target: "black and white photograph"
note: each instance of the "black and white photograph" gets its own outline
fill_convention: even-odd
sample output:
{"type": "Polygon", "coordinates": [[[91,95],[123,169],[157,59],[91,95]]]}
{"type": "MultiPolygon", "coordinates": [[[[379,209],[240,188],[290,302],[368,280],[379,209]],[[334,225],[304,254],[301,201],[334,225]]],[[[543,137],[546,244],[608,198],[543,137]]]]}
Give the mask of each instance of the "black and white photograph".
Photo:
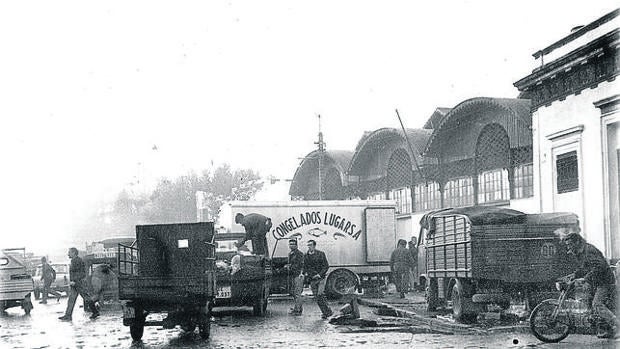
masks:
{"type": "Polygon", "coordinates": [[[616,0],[579,1],[405,0],[321,0],[107,1],[101,2],[32,0],[0,3],[0,289],[0,348],[40,349],[169,348],[619,348],[620,338],[620,3],[616,0]]]}

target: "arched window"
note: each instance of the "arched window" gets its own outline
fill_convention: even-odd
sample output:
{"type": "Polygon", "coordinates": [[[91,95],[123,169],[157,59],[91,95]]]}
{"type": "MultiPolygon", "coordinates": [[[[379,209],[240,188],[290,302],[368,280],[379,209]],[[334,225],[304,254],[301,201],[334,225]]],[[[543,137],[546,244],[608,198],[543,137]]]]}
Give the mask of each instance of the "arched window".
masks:
{"type": "Polygon", "coordinates": [[[387,183],[390,199],[395,200],[397,204],[397,213],[411,213],[412,211],[411,189],[412,175],[411,161],[408,153],[402,149],[397,149],[391,156],[388,163],[387,172],[387,183]]]}
{"type": "Polygon", "coordinates": [[[496,123],[487,125],[483,128],[479,135],[476,147],[475,163],[478,180],[478,203],[483,203],[508,200],[510,199],[510,183],[509,179],[510,159],[510,148],[508,134],[502,126],[496,123]]]}
{"type": "Polygon", "coordinates": [[[333,167],[329,167],[326,171],[322,180],[322,200],[340,200],[344,199],[346,195],[342,182],[339,171],[333,167]]]}

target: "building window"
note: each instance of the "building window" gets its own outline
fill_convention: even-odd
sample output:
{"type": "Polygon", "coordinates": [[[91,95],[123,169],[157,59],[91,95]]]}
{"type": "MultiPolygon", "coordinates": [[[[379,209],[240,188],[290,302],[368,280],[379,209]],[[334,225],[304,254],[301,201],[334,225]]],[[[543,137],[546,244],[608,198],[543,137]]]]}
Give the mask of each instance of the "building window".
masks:
{"type": "Polygon", "coordinates": [[[424,183],[416,185],[414,190],[415,196],[415,211],[423,211],[441,208],[441,194],[439,190],[439,184],[436,182],[430,182],[427,184],[424,183]]]}
{"type": "Polygon", "coordinates": [[[381,193],[377,193],[369,194],[367,198],[369,199],[367,200],[386,200],[386,193],[384,192],[379,192],[381,193]]]}
{"type": "Polygon", "coordinates": [[[473,205],[474,203],[474,196],[473,181],[471,177],[464,177],[449,180],[446,184],[444,188],[444,203],[446,207],[457,207],[473,205]]]}
{"type": "Polygon", "coordinates": [[[579,190],[578,162],[576,150],[556,156],[557,190],[558,194],[579,190]]]}
{"type": "Polygon", "coordinates": [[[513,198],[517,199],[531,197],[533,196],[533,164],[523,164],[525,165],[520,165],[514,168],[514,179],[513,194],[513,198]]]}
{"type": "Polygon", "coordinates": [[[411,213],[412,211],[411,193],[411,189],[407,187],[402,188],[391,190],[390,193],[391,198],[396,201],[396,213],[400,213],[402,214],[407,213],[411,213]]]}
{"type": "Polygon", "coordinates": [[[508,171],[505,169],[496,169],[493,170],[481,172],[478,177],[479,182],[478,199],[478,203],[485,203],[499,201],[509,200],[510,190],[508,176],[508,171]]]}

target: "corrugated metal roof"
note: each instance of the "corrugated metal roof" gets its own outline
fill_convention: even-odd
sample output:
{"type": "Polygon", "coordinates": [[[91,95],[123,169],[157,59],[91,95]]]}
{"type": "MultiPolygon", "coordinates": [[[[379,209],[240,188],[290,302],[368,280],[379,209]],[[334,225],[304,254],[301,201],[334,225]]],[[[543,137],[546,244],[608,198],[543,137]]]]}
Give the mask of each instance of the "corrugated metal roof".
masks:
{"type": "Polygon", "coordinates": [[[438,125],[440,121],[446,114],[450,112],[452,108],[438,107],[429,118],[425,124],[423,129],[434,129],[438,125]]]}
{"type": "MultiPolygon", "coordinates": [[[[531,145],[531,125],[532,121],[531,112],[531,101],[526,99],[481,97],[477,97],[463,101],[453,108],[440,120],[428,142],[424,148],[424,155],[430,155],[436,153],[441,146],[446,140],[441,136],[445,134],[444,129],[453,129],[458,127],[457,123],[479,116],[482,111],[487,112],[491,112],[495,110],[500,110],[502,115],[509,115],[519,125],[503,125],[508,133],[510,138],[511,146],[518,145],[522,146],[531,145]]],[[[498,122],[501,115],[498,114],[498,122]]]]}
{"type": "MultiPolygon", "coordinates": [[[[365,135],[359,142],[348,169],[348,173],[354,175],[360,175],[363,170],[366,166],[368,159],[373,157],[376,152],[383,150],[386,144],[394,142],[402,142],[399,147],[405,149],[410,156],[412,155],[407,144],[402,130],[397,128],[382,128],[365,135]]],[[[428,141],[432,134],[433,130],[427,129],[406,129],[407,138],[411,144],[417,161],[420,165],[426,160],[422,157],[422,153],[428,141]]]]}
{"type": "MultiPolygon", "coordinates": [[[[317,162],[319,154],[319,150],[314,150],[304,157],[297,169],[293,178],[289,191],[289,195],[300,195],[304,193],[305,187],[309,181],[309,177],[316,175],[317,162]]],[[[337,150],[327,150],[322,153],[324,162],[322,167],[334,166],[339,172],[344,186],[346,179],[346,173],[353,155],[353,151],[337,150]]]]}

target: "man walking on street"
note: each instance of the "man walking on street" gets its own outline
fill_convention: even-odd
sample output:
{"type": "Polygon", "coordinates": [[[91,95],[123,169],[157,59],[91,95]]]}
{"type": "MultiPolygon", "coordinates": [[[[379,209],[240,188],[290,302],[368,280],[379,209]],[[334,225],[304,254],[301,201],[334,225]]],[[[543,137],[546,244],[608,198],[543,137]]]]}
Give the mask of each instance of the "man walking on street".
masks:
{"type": "Polygon", "coordinates": [[[268,251],[266,235],[270,230],[272,226],[271,219],[260,214],[252,213],[245,215],[238,213],[235,217],[235,222],[243,226],[247,235],[240,241],[238,245],[243,245],[248,240],[252,240],[252,249],[254,254],[261,255],[268,257],[268,251]]]}
{"type": "Polygon", "coordinates": [[[405,291],[407,279],[409,276],[409,271],[413,265],[410,252],[406,249],[407,243],[404,239],[398,239],[397,248],[392,252],[390,260],[390,268],[393,276],[397,291],[400,294],[400,298],[405,298],[405,291]]]}
{"type": "Polygon", "coordinates": [[[51,286],[52,282],[56,279],[56,273],[54,269],[47,262],[47,258],[42,256],[41,260],[42,264],[41,274],[41,278],[43,282],[42,299],[39,303],[42,304],[47,304],[48,294],[50,293],[57,297],[57,299],[59,302],[61,294],[57,291],[51,290],[51,286]]]}
{"type": "Polygon", "coordinates": [[[302,273],[304,262],[304,255],[298,248],[298,243],[297,239],[289,239],[289,247],[290,251],[288,257],[288,262],[285,266],[288,272],[288,279],[292,281],[292,292],[294,300],[294,308],[292,308],[289,314],[294,315],[301,315],[303,310],[301,296],[303,291],[304,277],[302,273]]]}
{"type": "Polygon", "coordinates": [[[324,293],[326,280],[325,279],[329,266],[325,253],[316,249],[316,242],[310,239],[307,243],[308,251],[305,255],[303,265],[304,271],[304,275],[310,280],[310,284],[313,295],[322,313],[322,318],[325,319],[329,318],[333,313],[328,304],[324,293]]]}
{"type": "Polygon", "coordinates": [[[78,295],[79,295],[84,299],[86,307],[87,305],[93,314],[89,318],[94,319],[99,316],[99,312],[87,291],[86,278],[86,269],[85,264],[78,255],[78,251],[75,247],[71,247],[68,252],[68,256],[71,260],[70,269],[70,292],[66,310],[64,315],[58,318],[61,320],[68,321],[72,320],[72,314],[78,295]]]}
{"type": "Polygon", "coordinates": [[[418,254],[417,241],[416,237],[412,237],[408,244],[408,249],[411,256],[412,262],[413,263],[410,270],[409,277],[410,277],[409,284],[410,286],[409,291],[415,291],[417,284],[417,272],[418,254]]]}

